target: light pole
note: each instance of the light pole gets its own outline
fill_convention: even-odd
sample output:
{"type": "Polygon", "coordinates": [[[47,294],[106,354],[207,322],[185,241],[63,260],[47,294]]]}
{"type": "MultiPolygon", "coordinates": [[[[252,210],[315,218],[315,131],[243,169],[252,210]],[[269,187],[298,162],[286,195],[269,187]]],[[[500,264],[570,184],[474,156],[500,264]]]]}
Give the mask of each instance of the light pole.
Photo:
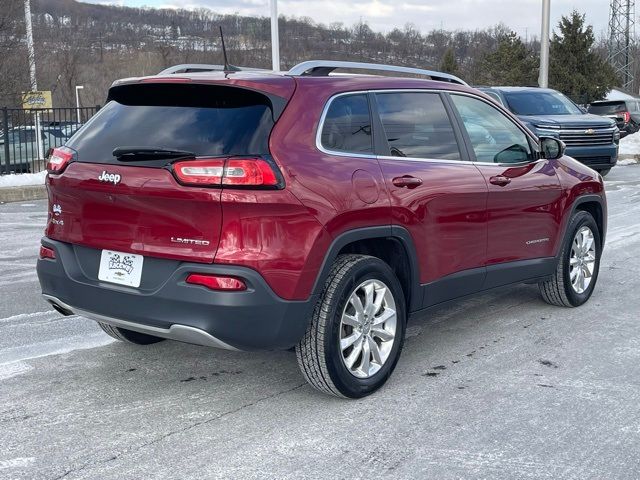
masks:
{"type": "Polygon", "coordinates": [[[277,4],[277,0],[270,0],[271,20],[271,32],[272,54],[272,67],[274,71],[280,71],[279,39],[278,19],[277,4]]]}
{"type": "Polygon", "coordinates": [[[541,88],[548,88],[549,64],[549,48],[550,26],[550,0],[542,0],[542,15],[541,38],[540,66],[538,83],[541,88]]]}
{"type": "Polygon", "coordinates": [[[78,125],[79,124],[83,122],[81,122],[80,101],[79,96],[79,91],[83,89],[85,87],[79,85],[75,87],[76,106],[77,120],[78,125]]]}

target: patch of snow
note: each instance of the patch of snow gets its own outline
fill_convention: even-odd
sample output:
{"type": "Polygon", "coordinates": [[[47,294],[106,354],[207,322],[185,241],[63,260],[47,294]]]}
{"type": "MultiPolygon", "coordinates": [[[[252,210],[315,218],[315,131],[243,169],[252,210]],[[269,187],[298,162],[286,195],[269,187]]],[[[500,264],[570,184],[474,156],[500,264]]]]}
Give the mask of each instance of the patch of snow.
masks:
{"type": "Polygon", "coordinates": [[[619,155],[640,155],[640,133],[634,133],[636,134],[629,135],[624,138],[620,140],[619,155]]]}
{"type": "MultiPolygon", "coordinates": [[[[8,363],[0,365],[0,381],[8,379],[25,373],[33,369],[34,368],[26,363],[19,361],[16,362],[8,363]]],[[[1,467],[2,462],[0,462],[0,469],[1,467]]]]}
{"type": "Polygon", "coordinates": [[[28,466],[35,462],[35,457],[16,457],[16,458],[5,460],[0,460],[0,470],[8,469],[12,469],[23,468],[28,466]]]}
{"type": "Polygon", "coordinates": [[[639,163],[635,158],[624,158],[618,160],[617,163],[618,166],[622,166],[635,165],[639,163]]]}
{"type": "Polygon", "coordinates": [[[606,100],[610,101],[619,100],[633,100],[637,97],[630,95],[623,91],[617,89],[613,89],[606,95],[606,100]]]}
{"type": "Polygon", "coordinates": [[[5,187],[13,187],[26,186],[43,185],[47,171],[37,173],[29,174],[18,174],[0,175],[0,188],[5,187]]]}
{"type": "MultiPolygon", "coordinates": [[[[0,369],[5,368],[11,368],[6,365],[56,355],[61,355],[80,350],[85,350],[105,346],[116,341],[112,338],[106,335],[101,330],[96,333],[70,336],[29,344],[3,349],[0,355],[0,369]]],[[[64,317],[68,320],[73,320],[78,317],[64,317]]]]}

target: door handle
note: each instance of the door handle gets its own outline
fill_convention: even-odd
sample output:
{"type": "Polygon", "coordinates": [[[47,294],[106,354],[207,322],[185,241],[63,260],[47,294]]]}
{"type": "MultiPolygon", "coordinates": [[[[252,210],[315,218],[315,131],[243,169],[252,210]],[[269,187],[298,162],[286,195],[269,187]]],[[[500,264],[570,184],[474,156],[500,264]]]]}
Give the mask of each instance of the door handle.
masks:
{"type": "Polygon", "coordinates": [[[396,177],[391,180],[394,186],[402,188],[405,187],[409,189],[415,188],[423,183],[422,179],[418,178],[409,175],[405,175],[401,177],[396,177]]]}
{"type": "Polygon", "coordinates": [[[489,180],[491,184],[500,186],[504,186],[508,185],[511,181],[511,179],[510,178],[503,175],[497,175],[496,176],[492,176],[489,180]]]}

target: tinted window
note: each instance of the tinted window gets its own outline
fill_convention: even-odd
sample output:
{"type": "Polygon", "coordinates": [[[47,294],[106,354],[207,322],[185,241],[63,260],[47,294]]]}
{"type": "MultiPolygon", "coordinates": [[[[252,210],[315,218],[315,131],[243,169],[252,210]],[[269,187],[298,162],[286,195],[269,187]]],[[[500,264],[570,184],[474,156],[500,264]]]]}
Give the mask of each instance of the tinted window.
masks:
{"type": "Polygon", "coordinates": [[[624,102],[616,102],[614,103],[599,103],[591,104],[588,109],[589,113],[600,115],[608,115],[613,114],[624,111],[626,108],[624,102]]]}
{"type": "Polygon", "coordinates": [[[68,146],[76,150],[80,161],[99,162],[113,161],[112,150],[119,146],[154,147],[189,151],[201,156],[263,154],[268,152],[268,138],[274,123],[268,98],[258,93],[238,88],[200,85],[148,84],[144,85],[129,85],[112,89],[109,102],[68,142],[68,146]]]}
{"type": "Polygon", "coordinates": [[[559,92],[551,91],[533,91],[511,92],[503,92],[508,106],[511,111],[518,115],[579,115],[583,113],[573,102],[559,92]]]}
{"type": "Polygon", "coordinates": [[[438,159],[460,160],[461,156],[452,126],[439,94],[423,93],[381,93],[376,95],[379,114],[386,134],[391,156],[438,159]]]}
{"type": "Polygon", "coordinates": [[[335,98],[331,103],[325,118],[321,136],[321,144],[327,150],[350,153],[373,153],[371,121],[367,96],[363,94],[355,94],[335,98]]]}
{"type": "Polygon", "coordinates": [[[526,135],[504,114],[484,101],[461,95],[452,95],[451,97],[461,117],[470,139],[477,161],[501,163],[516,163],[528,161],[535,159],[526,135]]]}

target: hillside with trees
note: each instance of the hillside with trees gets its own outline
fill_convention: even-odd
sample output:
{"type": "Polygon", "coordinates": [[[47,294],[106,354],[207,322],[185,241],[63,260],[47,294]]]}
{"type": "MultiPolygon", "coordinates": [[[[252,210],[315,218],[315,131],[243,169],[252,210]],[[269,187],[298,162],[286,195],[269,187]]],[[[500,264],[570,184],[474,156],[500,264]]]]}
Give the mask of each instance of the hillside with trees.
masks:
{"type": "MultiPolygon", "coordinates": [[[[75,105],[74,85],[85,85],[81,98],[85,105],[102,104],[109,85],[117,78],[154,74],[171,65],[182,63],[222,63],[218,26],[222,26],[231,62],[237,65],[271,68],[269,18],[219,14],[207,9],[190,10],[134,8],[80,3],[74,0],[32,0],[32,7],[39,89],[52,90],[55,106],[75,105]]],[[[301,61],[315,58],[377,62],[453,71],[472,85],[536,84],[539,46],[536,39],[521,39],[505,25],[477,31],[437,31],[421,32],[410,24],[384,33],[373,31],[365,22],[347,26],[341,23],[319,24],[308,18],[280,17],[281,59],[283,69],[301,61]]],[[[0,12],[0,105],[16,106],[21,92],[28,89],[28,70],[24,31],[23,0],[7,0],[0,12]]],[[[604,48],[591,41],[585,60],[602,59],[604,48]]],[[[552,56],[572,53],[558,48],[555,36],[552,56]]],[[[552,79],[562,80],[562,74],[552,72],[552,79]]],[[[565,62],[561,59],[551,65],[560,65],[564,69],[565,62]]]]}

